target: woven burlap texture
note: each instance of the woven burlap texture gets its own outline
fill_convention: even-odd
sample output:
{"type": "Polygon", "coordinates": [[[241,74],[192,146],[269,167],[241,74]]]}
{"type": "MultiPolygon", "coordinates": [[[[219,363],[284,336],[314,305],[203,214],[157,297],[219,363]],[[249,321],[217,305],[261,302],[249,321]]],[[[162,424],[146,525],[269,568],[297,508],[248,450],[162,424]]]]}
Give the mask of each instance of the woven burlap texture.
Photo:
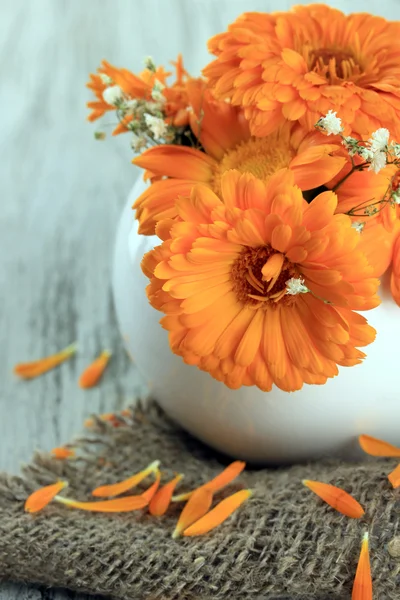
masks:
{"type": "MultiPolygon", "coordinates": [[[[363,533],[367,528],[370,533],[371,561],[374,584],[374,598],[378,600],[400,599],[400,552],[395,539],[399,532],[399,495],[388,485],[387,474],[393,466],[393,461],[374,460],[361,464],[341,464],[333,461],[278,469],[247,470],[239,477],[239,484],[254,489],[254,496],[219,528],[202,537],[172,540],[171,536],[179,511],[177,504],[162,518],[151,517],[143,511],[113,515],[84,513],[54,503],[36,515],[24,514],[23,502],[33,489],[61,478],[69,480],[68,495],[83,500],[90,498],[90,491],[96,486],[125,478],[155,459],[161,459],[166,478],[174,472],[184,472],[185,480],[180,489],[190,489],[214,476],[224,467],[224,460],[172,424],[153,403],[146,408],[136,407],[131,418],[121,419],[121,427],[114,428],[97,420],[91,434],[77,442],[83,458],[76,461],[59,461],[38,452],[20,477],[0,475],[0,578],[32,582],[107,595],[126,600],[256,599],[325,600],[349,599],[363,533]],[[341,515],[326,505],[300,483],[305,478],[331,482],[353,493],[367,509],[363,520],[353,520],[341,515]]],[[[238,483],[229,488],[237,491],[238,483]]]]}

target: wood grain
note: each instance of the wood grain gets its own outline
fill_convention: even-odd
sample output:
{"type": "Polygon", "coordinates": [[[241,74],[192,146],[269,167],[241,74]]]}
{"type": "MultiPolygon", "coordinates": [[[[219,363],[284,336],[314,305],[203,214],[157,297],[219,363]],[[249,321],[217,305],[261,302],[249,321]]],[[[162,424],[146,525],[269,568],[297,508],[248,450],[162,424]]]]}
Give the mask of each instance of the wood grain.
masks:
{"type": "MultiPolygon", "coordinates": [[[[138,173],[130,163],[131,153],[126,135],[96,143],[93,137],[94,127],[86,123],[88,93],[85,87],[89,72],[94,71],[102,58],[137,71],[141,69],[143,56],[151,54],[158,63],[169,61],[183,50],[187,68],[195,75],[208,61],[206,39],[220,31],[243,10],[287,9],[291,3],[266,0],[85,0],[0,0],[0,47],[1,79],[0,91],[1,153],[0,171],[1,193],[0,230],[0,469],[16,472],[22,462],[28,461],[34,448],[50,449],[71,439],[90,413],[112,411],[129,404],[143,391],[142,381],[124,353],[116,325],[110,287],[110,268],[117,220],[129,190],[138,173]],[[78,356],[51,373],[31,382],[19,382],[12,374],[13,364],[54,352],[76,339],[79,344],[78,356]],[[84,392],[77,387],[77,380],[82,369],[105,346],[115,353],[100,387],[84,392]]],[[[82,600],[87,596],[15,584],[2,584],[0,598],[28,600],[78,598],[82,600]]],[[[393,19],[400,17],[399,1],[376,2],[360,0],[331,3],[345,10],[371,10],[393,19]]]]}

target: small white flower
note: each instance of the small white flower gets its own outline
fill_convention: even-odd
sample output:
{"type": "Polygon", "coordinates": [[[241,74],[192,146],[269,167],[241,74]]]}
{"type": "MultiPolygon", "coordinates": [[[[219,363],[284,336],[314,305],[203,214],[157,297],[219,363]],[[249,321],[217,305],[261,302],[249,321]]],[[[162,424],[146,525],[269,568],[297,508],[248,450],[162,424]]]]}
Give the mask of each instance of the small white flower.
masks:
{"type": "Polygon", "coordinates": [[[156,66],[154,61],[152,57],[150,56],[148,56],[144,58],[144,64],[145,68],[153,72],[157,71],[156,70],[156,66]]]}
{"type": "Polygon", "coordinates": [[[362,233],[362,232],[364,228],[366,223],[365,222],[355,221],[351,225],[357,232],[362,233]]]}
{"type": "Polygon", "coordinates": [[[368,161],[372,160],[373,156],[373,153],[368,148],[364,146],[360,146],[358,150],[358,155],[366,161],[368,161]]]}
{"type": "Polygon", "coordinates": [[[113,82],[113,80],[107,75],[103,73],[100,73],[100,78],[103,84],[110,86],[113,82]]]}
{"type": "Polygon", "coordinates": [[[389,130],[385,128],[381,128],[373,132],[371,137],[368,141],[371,152],[375,154],[377,152],[387,151],[387,148],[389,140],[389,130]]]}
{"type": "Polygon", "coordinates": [[[104,101],[108,104],[112,106],[117,106],[123,99],[123,94],[122,90],[119,85],[115,85],[105,89],[102,94],[104,101]]]}
{"type": "Polygon", "coordinates": [[[392,200],[396,205],[400,205],[400,190],[398,190],[393,192],[392,191],[391,198],[392,200]]]}
{"type": "Polygon", "coordinates": [[[303,278],[292,278],[287,281],[286,282],[286,294],[291,295],[295,295],[303,293],[308,293],[309,289],[305,286],[303,278]]]}
{"type": "Polygon", "coordinates": [[[164,137],[167,131],[167,126],[162,118],[156,117],[147,113],[146,112],[144,116],[146,124],[152,133],[154,138],[154,140],[158,140],[164,137]]]}
{"type": "Polygon", "coordinates": [[[400,157],[400,144],[396,143],[393,141],[392,141],[388,149],[391,154],[396,157],[400,157]]]}
{"type": "Polygon", "coordinates": [[[358,145],[359,141],[355,138],[348,136],[347,137],[343,137],[342,144],[347,150],[350,156],[353,156],[358,153],[359,149],[358,145]]]}
{"type": "Polygon", "coordinates": [[[133,134],[131,140],[131,147],[134,151],[135,152],[139,152],[147,146],[147,142],[144,136],[139,136],[135,134],[133,134]]]}
{"type": "Polygon", "coordinates": [[[162,92],[165,87],[160,81],[156,80],[154,84],[154,86],[151,93],[151,96],[154,101],[163,103],[166,100],[162,92]]]}
{"type": "Polygon", "coordinates": [[[337,113],[329,110],[326,116],[320,118],[317,124],[326,132],[328,136],[332,134],[335,135],[340,134],[343,130],[341,119],[337,117],[337,113]]]}
{"type": "Polygon", "coordinates": [[[369,167],[368,170],[371,170],[377,173],[386,166],[386,152],[380,151],[378,151],[374,153],[369,167]]]}

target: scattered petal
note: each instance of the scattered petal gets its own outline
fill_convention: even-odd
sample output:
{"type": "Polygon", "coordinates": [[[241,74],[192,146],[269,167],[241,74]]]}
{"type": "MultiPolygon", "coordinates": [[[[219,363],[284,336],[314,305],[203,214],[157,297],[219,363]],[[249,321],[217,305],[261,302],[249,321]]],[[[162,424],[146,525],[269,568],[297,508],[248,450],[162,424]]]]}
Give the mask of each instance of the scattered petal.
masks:
{"type": "Polygon", "coordinates": [[[175,529],[172,535],[173,539],[181,535],[184,530],[197,521],[207,513],[211,505],[213,497],[213,492],[207,487],[203,486],[203,487],[196,489],[191,495],[183,510],[182,511],[175,529]]]}
{"type": "Polygon", "coordinates": [[[56,447],[51,450],[51,453],[53,457],[60,460],[64,460],[70,458],[75,457],[75,452],[73,449],[63,446],[61,447],[56,447]]]}
{"type": "Polygon", "coordinates": [[[122,481],[117,483],[98,487],[92,491],[92,495],[98,497],[111,497],[118,496],[136,486],[150,474],[157,471],[160,463],[160,461],[156,460],[148,465],[145,469],[122,481]]]}
{"type": "Polygon", "coordinates": [[[59,481],[55,483],[41,488],[32,493],[27,499],[24,507],[25,511],[31,513],[35,513],[41,510],[46,506],[56,497],[58,493],[69,484],[65,481],[59,481]]]}
{"type": "Polygon", "coordinates": [[[140,495],[145,499],[146,499],[148,505],[151,502],[158,489],[160,483],[161,475],[160,471],[159,471],[158,467],[157,467],[154,472],[156,477],[155,482],[144,492],[140,495]]]}
{"type": "Polygon", "coordinates": [[[388,478],[394,489],[400,487],[400,463],[388,476],[388,478]]]}
{"type": "Polygon", "coordinates": [[[349,494],[342,489],[332,485],[316,481],[304,480],[303,484],[307,487],[333,508],[339,512],[351,518],[359,518],[364,515],[364,510],[360,504],[349,494]]]}
{"type": "Polygon", "coordinates": [[[99,382],[110,359],[112,353],[107,350],[104,350],[99,357],[94,360],[84,371],[80,377],[79,382],[79,386],[85,389],[93,387],[99,382]]]}
{"type": "MultiPolygon", "coordinates": [[[[114,413],[104,413],[98,416],[98,418],[102,421],[110,423],[113,427],[120,427],[122,423],[121,419],[120,419],[118,414],[114,413]]],[[[84,421],[84,426],[87,428],[93,427],[95,423],[94,419],[93,418],[89,418],[84,421]]],[[[121,411],[121,415],[123,416],[122,413],[121,411]]]]}
{"type": "Polygon", "coordinates": [[[77,351],[77,344],[73,343],[58,353],[30,362],[17,364],[14,368],[14,373],[22,379],[31,379],[39,376],[54,368],[72,356],[77,351]]]}
{"type": "Polygon", "coordinates": [[[352,600],[372,600],[372,583],[368,545],[368,533],[365,533],[362,544],[361,551],[354,581],[352,593],[352,600]]]}
{"type": "Polygon", "coordinates": [[[222,523],[246,500],[250,497],[252,493],[251,490],[246,489],[235,493],[223,500],[204,516],[182,532],[184,536],[195,536],[205,534],[222,523]]]}
{"type": "Polygon", "coordinates": [[[397,447],[379,439],[366,435],[359,435],[359,443],[364,452],[372,456],[381,457],[400,457],[400,448],[397,447]]]}
{"type": "MultiPolygon", "coordinates": [[[[246,463],[242,461],[235,461],[229,465],[218,475],[214,478],[202,486],[201,487],[207,486],[207,488],[214,492],[219,491],[230,483],[245,469],[246,463]]],[[[173,501],[184,501],[188,499],[193,494],[195,490],[179,495],[172,498],[173,501]]]]}
{"type": "Polygon", "coordinates": [[[160,488],[153,497],[150,503],[149,507],[149,511],[151,515],[156,516],[160,516],[164,515],[168,508],[170,504],[173,493],[177,484],[182,480],[183,476],[182,474],[178,474],[176,477],[160,488]]]}
{"type": "Polygon", "coordinates": [[[110,500],[91,502],[81,502],[59,496],[54,496],[56,501],[72,508],[88,511],[97,512],[108,512],[112,513],[123,512],[128,512],[141,509],[148,505],[148,500],[142,495],[136,495],[134,496],[127,496],[123,498],[118,498],[110,500]]]}

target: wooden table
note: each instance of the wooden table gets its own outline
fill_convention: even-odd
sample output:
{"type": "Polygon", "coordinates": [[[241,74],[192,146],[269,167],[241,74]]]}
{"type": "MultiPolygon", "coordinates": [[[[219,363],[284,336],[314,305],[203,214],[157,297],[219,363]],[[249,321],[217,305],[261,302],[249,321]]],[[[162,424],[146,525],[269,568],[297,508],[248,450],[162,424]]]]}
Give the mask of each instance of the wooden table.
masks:
{"type": "MultiPolygon", "coordinates": [[[[1,67],[0,104],[1,133],[0,286],[0,469],[17,472],[21,463],[28,460],[35,447],[48,450],[69,440],[80,430],[83,420],[91,413],[117,410],[131,403],[144,390],[140,378],[124,353],[116,324],[110,285],[110,272],[115,232],[120,212],[132,183],[139,173],[130,163],[131,155],[128,135],[99,142],[94,140],[95,127],[86,122],[87,111],[85,103],[91,95],[84,85],[103,57],[117,65],[140,71],[144,55],[152,54],[157,63],[165,63],[183,50],[187,69],[195,75],[209,61],[205,41],[245,10],[287,9],[292,2],[261,0],[0,0],[0,45],[1,67]],[[13,364],[55,352],[75,340],[80,344],[77,356],[59,368],[31,382],[18,381],[12,374],[13,364]],[[101,386],[88,391],[79,390],[76,382],[82,369],[102,348],[112,348],[114,355],[101,386]]],[[[17,584],[5,584],[0,587],[0,598],[45,599],[84,598],[80,595],[17,584]]],[[[395,0],[379,2],[361,0],[330,3],[345,10],[371,10],[393,19],[400,18],[399,2],[395,0]]]]}

